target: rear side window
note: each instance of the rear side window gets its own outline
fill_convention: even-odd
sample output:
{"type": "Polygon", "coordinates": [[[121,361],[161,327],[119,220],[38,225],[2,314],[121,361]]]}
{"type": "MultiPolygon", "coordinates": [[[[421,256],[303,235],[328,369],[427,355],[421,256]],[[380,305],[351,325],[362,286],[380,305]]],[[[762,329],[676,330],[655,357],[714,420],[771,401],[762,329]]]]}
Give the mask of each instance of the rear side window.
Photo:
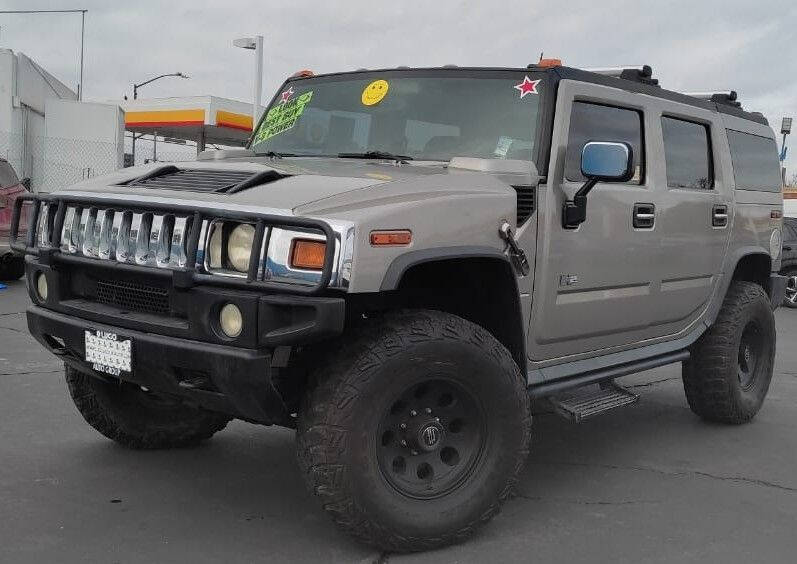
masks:
{"type": "Polygon", "coordinates": [[[662,117],[661,121],[664,145],[667,182],[669,188],[711,189],[713,185],[713,170],[708,129],[706,125],[669,117],[662,117]]]}
{"type": "Polygon", "coordinates": [[[781,174],[777,148],[774,139],[767,138],[732,130],[727,130],[736,184],[736,189],[775,192],[782,192],[781,174]]]}
{"type": "Polygon", "coordinates": [[[626,142],[633,148],[634,168],[635,173],[630,183],[641,184],[644,172],[644,160],[642,126],[642,115],[639,111],[583,102],[574,102],[571,117],[565,164],[565,178],[571,181],[584,181],[585,179],[581,174],[581,153],[585,144],[590,141],[626,142]]]}
{"type": "Polygon", "coordinates": [[[4,161],[0,161],[0,187],[4,188],[18,184],[19,180],[14,170],[11,165],[4,161]]]}

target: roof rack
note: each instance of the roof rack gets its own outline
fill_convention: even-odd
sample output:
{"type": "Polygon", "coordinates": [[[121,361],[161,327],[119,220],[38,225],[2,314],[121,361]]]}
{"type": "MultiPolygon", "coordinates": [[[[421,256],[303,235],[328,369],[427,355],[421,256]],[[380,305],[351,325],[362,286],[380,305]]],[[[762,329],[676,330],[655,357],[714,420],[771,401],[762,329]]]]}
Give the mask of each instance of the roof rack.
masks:
{"type": "Polygon", "coordinates": [[[594,73],[655,86],[659,86],[658,79],[652,78],[652,67],[649,65],[630,65],[628,66],[589,68],[581,69],[583,70],[594,73]]]}
{"type": "Polygon", "coordinates": [[[736,91],[732,90],[724,90],[720,91],[696,92],[682,93],[689,96],[719,104],[724,104],[734,107],[741,108],[741,104],[738,100],[738,95],[736,91]]]}

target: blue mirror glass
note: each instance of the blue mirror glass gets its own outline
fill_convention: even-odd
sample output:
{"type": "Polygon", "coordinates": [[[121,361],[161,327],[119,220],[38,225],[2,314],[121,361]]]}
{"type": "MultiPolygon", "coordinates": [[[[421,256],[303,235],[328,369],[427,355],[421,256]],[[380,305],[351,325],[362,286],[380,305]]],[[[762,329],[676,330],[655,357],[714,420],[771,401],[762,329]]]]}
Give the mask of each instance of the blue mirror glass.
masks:
{"type": "Polygon", "coordinates": [[[586,143],[582,151],[581,170],[584,177],[604,181],[610,181],[620,182],[629,180],[633,175],[633,161],[632,148],[627,143],[593,141],[586,143]]]}

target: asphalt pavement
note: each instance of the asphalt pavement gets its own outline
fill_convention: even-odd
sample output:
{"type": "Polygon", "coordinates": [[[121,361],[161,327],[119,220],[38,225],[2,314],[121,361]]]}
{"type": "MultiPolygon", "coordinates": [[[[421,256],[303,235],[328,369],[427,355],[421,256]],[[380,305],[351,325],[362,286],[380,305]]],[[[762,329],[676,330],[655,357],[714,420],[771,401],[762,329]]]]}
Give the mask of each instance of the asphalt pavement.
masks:
{"type": "Polygon", "coordinates": [[[303,486],[294,458],[294,432],[235,422],[203,446],[184,450],[139,452],[123,449],[99,435],[80,418],[66,392],[61,365],[27,334],[24,312],[28,302],[23,282],[16,282],[0,292],[0,562],[200,563],[209,562],[463,562],[631,562],[795,562],[797,555],[797,310],[777,310],[778,346],[775,376],[764,407],[752,424],[736,427],[705,424],[691,414],[684,398],[678,366],[665,367],[623,380],[642,395],[640,402],[577,425],[550,414],[536,417],[531,453],[515,498],[506,504],[502,513],[465,544],[429,553],[406,555],[380,553],[340,535],[303,486]]]}

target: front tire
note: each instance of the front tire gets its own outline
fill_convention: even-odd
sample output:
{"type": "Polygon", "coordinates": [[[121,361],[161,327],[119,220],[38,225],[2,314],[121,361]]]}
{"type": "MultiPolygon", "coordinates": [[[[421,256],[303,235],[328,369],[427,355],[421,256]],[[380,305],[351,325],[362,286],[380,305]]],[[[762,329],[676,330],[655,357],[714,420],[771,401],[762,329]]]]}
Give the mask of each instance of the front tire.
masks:
{"type": "Polygon", "coordinates": [[[528,395],[523,376],[506,348],[484,329],[459,317],[435,311],[404,311],[365,324],[318,370],[299,415],[297,442],[299,463],[308,483],[338,526],[363,542],[387,550],[404,552],[431,549],[464,540],[499,511],[501,503],[507,499],[527,456],[531,425],[528,395]]]}
{"type": "Polygon", "coordinates": [[[134,449],[159,449],[192,446],[207,439],[225,427],[231,418],[225,415],[190,407],[152,393],[130,383],[106,381],[77,371],[67,366],[65,370],[66,380],[70,394],[79,412],[88,423],[103,435],[126,447],[134,449]]]}
{"type": "Polygon", "coordinates": [[[776,337],[775,322],[771,304],[762,287],[751,282],[734,281],[729,289],[716,321],[692,347],[690,359],[683,364],[682,377],[687,400],[692,411],[705,420],[730,424],[739,424],[748,422],[757,414],[766,396],[772,377],[776,337]]]}

